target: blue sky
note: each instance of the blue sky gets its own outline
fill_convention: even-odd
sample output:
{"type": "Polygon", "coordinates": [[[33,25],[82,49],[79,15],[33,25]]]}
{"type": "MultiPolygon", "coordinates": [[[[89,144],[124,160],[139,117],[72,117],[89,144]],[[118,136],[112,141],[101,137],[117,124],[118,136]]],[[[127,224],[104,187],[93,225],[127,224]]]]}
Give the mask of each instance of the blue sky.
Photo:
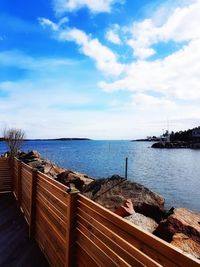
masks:
{"type": "Polygon", "coordinates": [[[143,137],[150,135],[159,135],[163,129],[176,130],[191,128],[200,124],[199,116],[200,112],[200,1],[196,0],[179,1],[143,0],[37,0],[33,1],[17,0],[0,0],[0,129],[7,127],[23,128],[28,138],[81,137],[87,137],[95,139],[129,139],[143,137]]]}

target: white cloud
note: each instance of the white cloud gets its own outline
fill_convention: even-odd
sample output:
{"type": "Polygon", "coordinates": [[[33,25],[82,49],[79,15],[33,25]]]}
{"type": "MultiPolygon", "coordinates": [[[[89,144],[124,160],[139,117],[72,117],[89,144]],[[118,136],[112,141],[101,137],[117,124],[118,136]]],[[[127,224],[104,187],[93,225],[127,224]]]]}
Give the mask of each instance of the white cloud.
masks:
{"type": "Polygon", "coordinates": [[[79,46],[80,50],[81,53],[89,57],[93,60],[95,61],[96,65],[97,68],[103,72],[108,75],[113,75],[117,76],[121,74],[124,70],[124,64],[119,63],[118,60],[117,55],[110,49],[101,43],[97,38],[93,38],[89,35],[88,35],[83,31],[76,28],[68,28],[70,27],[63,29],[62,26],[62,19],[57,24],[47,19],[43,18],[39,20],[41,25],[44,26],[44,25],[49,27],[56,33],[56,37],[58,40],[65,41],[70,41],[74,42],[79,46]]]}
{"type": "Polygon", "coordinates": [[[117,33],[112,30],[108,30],[110,31],[107,31],[106,35],[106,39],[111,42],[115,44],[119,44],[117,45],[121,44],[121,41],[117,33]]]}
{"type": "Polygon", "coordinates": [[[107,74],[112,75],[119,75],[123,72],[124,68],[124,65],[119,63],[118,62],[116,54],[110,49],[107,47],[101,44],[99,40],[97,38],[93,39],[84,32],[78,29],[74,28],[73,29],[63,30],[64,31],[61,30],[59,34],[59,39],[65,41],[73,41],[78,45],[79,45],[81,53],[89,57],[95,61],[97,68],[107,74]]]}
{"type": "Polygon", "coordinates": [[[100,87],[106,91],[128,90],[138,92],[144,92],[150,90],[164,94],[167,97],[172,97],[176,99],[200,99],[200,79],[199,75],[200,63],[200,40],[193,40],[181,50],[163,59],[154,61],[140,61],[130,64],[129,68],[127,68],[126,74],[124,78],[116,80],[111,83],[101,82],[100,87]]]}
{"type": "Polygon", "coordinates": [[[155,110],[162,109],[167,109],[171,110],[175,108],[176,106],[174,102],[165,98],[157,97],[145,94],[139,93],[140,94],[132,95],[132,100],[131,104],[140,108],[147,109],[147,108],[152,109],[157,109],[155,110]]]}
{"type": "Polygon", "coordinates": [[[50,20],[46,18],[38,18],[38,20],[41,26],[46,27],[48,27],[53,28],[51,29],[55,31],[58,30],[58,25],[50,20]]]}
{"type": "Polygon", "coordinates": [[[54,0],[54,3],[55,9],[57,13],[72,12],[78,10],[82,8],[88,8],[92,13],[109,12],[111,11],[112,6],[116,3],[122,3],[125,1],[123,0],[80,0],[54,0]]]}
{"type": "Polygon", "coordinates": [[[170,16],[168,14],[167,21],[161,26],[157,27],[151,18],[145,20],[138,23],[134,23],[132,30],[133,38],[128,40],[128,44],[132,46],[134,53],[139,58],[126,66],[124,76],[111,82],[107,82],[103,81],[99,83],[100,87],[107,92],[122,90],[126,90],[140,93],[144,93],[150,90],[156,92],[160,93],[167,98],[190,100],[200,99],[200,78],[199,74],[200,66],[200,33],[199,29],[200,21],[200,0],[190,5],[175,9],[170,16]],[[186,42],[179,50],[170,54],[171,55],[159,59],[148,61],[145,58],[157,52],[152,48],[152,44],[160,44],[160,42],[166,42],[168,41],[174,41],[175,43],[186,42]]]}
{"type": "Polygon", "coordinates": [[[180,43],[189,41],[200,38],[199,23],[200,25],[200,1],[197,0],[196,2],[190,5],[180,8],[175,9],[170,16],[168,14],[167,20],[162,23],[164,24],[157,26],[156,23],[156,19],[155,17],[143,20],[142,22],[134,22],[130,31],[133,37],[128,40],[127,44],[131,46],[134,52],[134,55],[139,58],[142,59],[146,58],[156,53],[156,52],[151,46],[159,42],[165,42],[172,41],[180,43]]]}

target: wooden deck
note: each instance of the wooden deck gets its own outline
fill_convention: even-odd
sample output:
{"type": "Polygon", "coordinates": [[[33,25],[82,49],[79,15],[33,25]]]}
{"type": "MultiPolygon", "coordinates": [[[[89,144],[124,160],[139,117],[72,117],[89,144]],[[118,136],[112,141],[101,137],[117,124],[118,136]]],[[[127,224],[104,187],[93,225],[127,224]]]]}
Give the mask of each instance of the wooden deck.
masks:
{"type": "Polygon", "coordinates": [[[38,247],[35,241],[30,241],[28,237],[28,226],[24,218],[22,213],[16,205],[16,201],[12,193],[5,194],[0,194],[0,266],[5,267],[48,267],[49,265],[38,247]]]}

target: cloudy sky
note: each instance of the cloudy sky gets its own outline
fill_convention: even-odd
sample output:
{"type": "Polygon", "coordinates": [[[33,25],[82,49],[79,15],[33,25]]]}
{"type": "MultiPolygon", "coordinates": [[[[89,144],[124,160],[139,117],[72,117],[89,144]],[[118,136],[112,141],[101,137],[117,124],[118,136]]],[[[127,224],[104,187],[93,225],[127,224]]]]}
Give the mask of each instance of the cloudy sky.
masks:
{"type": "Polygon", "coordinates": [[[81,137],[87,137],[95,139],[128,139],[144,137],[148,135],[159,135],[164,129],[175,130],[189,129],[200,124],[200,0],[74,0],[0,0],[0,130],[6,127],[15,127],[24,129],[28,138],[81,137]]]}

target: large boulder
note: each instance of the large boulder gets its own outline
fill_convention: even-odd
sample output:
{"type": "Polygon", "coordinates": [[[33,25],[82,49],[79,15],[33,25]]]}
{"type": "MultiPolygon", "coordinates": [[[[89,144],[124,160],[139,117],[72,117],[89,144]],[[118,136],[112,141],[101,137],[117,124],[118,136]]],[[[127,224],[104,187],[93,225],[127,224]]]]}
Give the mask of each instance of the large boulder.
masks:
{"type": "Polygon", "coordinates": [[[166,219],[160,222],[159,227],[155,230],[154,234],[168,242],[172,242],[173,236],[177,233],[182,233],[189,237],[196,242],[200,243],[200,213],[195,212],[184,208],[176,208],[170,216],[166,219]]]}
{"type": "Polygon", "coordinates": [[[185,254],[185,252],[188,253],[193,256],[199,259],[200,259],[200,243],[196,242],[192,239],[185,235],[181,233],[176,233],[173,237],[171,244],[177,247],[183,251],[185,254]]]}
{"type": "Polygon", "coordinates": [[[70,186],[71,183],[75,185],[74,186],[79,190],[82,191],[84,186],[87,185],[93,181],[94,181],[93,179],[83,174],[77,172],[69,171],[71,170],[67,170],[62,172],[58,174],[57,175],[56,180],[57,180],[62,183],[68,186],[70,186]]]}
{"type": "Polygon", "coordinates": [[[147,188],[137,183],[126,180],[119,176],[115,175],[106,179],[102,179],[96,180],[91,183],[85,187],[84,192],[85,195],[105,207],[114,212],[126,199],[131,199],[135,211],[144,215],[152,218],[158,221],[162,218],[164,206],[164,198],[157,194],[151,191],[147,188]]]}
{"type": "Polygon", "coordinates": [[[26,163],[29,163],[33,161],[37,161],[41,159],[41,155],[36,151],[34,150],[27,153],[23,152],[21,152],[19,153],[18,156],[19,159],[26,163]]]}
{"type": "Polygon", "coordinates": [[[127,220],[131,223],[135,225],[136,225],[142,229],[151,233],[156,229],[158,225],[154,220],[143,215],[135,212],[134,209],[131,199],[128,199],[124,201],[124,203],[115,210],[115,214],[116,214],[122,217],[127,220]]]}
{"type": "Polygon", "coordinates": [[[125,219],[141,228],[141,229],[146,231],[152,233],[154,232],[158,225],[153,219],[145,216],[141,214],[134,212],[134,213],[124,218],[125,219]]]}

